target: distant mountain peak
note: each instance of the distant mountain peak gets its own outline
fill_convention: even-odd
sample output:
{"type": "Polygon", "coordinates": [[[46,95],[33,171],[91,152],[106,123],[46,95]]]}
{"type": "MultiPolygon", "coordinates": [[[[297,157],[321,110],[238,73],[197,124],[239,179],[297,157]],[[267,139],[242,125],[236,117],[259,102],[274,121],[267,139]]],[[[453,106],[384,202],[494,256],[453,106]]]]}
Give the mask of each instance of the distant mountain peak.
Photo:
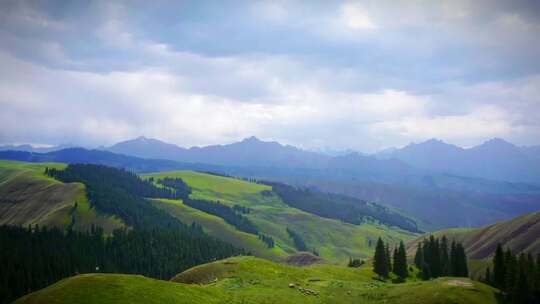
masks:
{"type": "Polygon", "coordinates": [[[260,139],[254,136],[249,136],[251,137],[248,137],[242,140],[241,142],[246,143],[258,143],[263,142],[260,139]]]}
{"type": "Polygon", "coordinates": [[[486,141],[480,145],[472,148],[474,150],[480,150],[485,151],[489,150],[494,151],[510,151],[519,150],[519,148],[511,143],[503,139],[499,138],[493,138],[486,141]]]}
{"type": "Polygon", "coordinates": [[[505,140],[501,138],[492,138],[482,144],[482,145],[486,145],[507,146],[514,146],[514,145],[505,140]]]}

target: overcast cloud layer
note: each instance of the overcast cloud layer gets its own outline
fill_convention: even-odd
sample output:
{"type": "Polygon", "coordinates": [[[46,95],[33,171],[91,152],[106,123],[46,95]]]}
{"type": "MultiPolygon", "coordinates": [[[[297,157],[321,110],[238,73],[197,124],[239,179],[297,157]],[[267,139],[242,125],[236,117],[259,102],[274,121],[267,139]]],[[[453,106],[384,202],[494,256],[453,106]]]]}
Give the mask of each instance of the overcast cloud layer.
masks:
{"type": "Polygon", "coordinates": [[[232,142],[253,135],[307,148],[333,147],[371,151],[436,137],[458,145],[471,146],[493,137],[501,137],[520,145],[540,145],[540,1],[375,1],[345,2],[325,1],[285,2],[221,1],[171,3],[155,1],[126,2],[104,1],[1,1],[0,9],[0,143],[69,143],[90,146],[105,145],[142,135],[186,146],[232,142]]]}

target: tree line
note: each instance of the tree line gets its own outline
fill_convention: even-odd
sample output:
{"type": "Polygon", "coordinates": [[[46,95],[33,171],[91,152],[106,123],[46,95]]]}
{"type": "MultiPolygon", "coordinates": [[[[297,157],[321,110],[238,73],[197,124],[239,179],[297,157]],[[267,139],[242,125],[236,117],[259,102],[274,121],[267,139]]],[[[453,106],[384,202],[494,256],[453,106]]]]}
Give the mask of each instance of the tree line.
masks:
{"type": "Polygon", "coordinates": [[[463,245],[457,241],[452,241],[450,247],[447,237],[443,236],[439,239],[430,234],[430,237],[418,243],[418,245],[414,260],[414,263],[420,271],[423,280],[445,276],[468,277],[469,271],[468,272],[467,257],[463,245]]]}
{"type": "MultiPolygon", "coordinates": [[[[182,178],[178,178],[164,177],[166,178],[159,179],[158,178],[157,183],[170,188],[174,189],[174,194],[175,194],[177,198],[179,198],[183,200],[188,198],[192,191],[190,186],[181,179],[182,178]]],[[[154,178],[150,178],[149,181],[152,182],[154,178]]]]}
{"type": "Polygon", "coordinates": [[[62,278],[79,273],[101,271],[143,274],[151,277],[167,279],[178,272],[195,265],[226,257],[244,253],[231,245],[204,234],[201,227],[195,224],[188,226],[164,211],[153,206],[145,197],[164,197],[174,199],[184,195],[168,188],[158,188],[150,181],[144,181],[134,174],[123,170],[99,165],[71,164],[62,170],[47,167],[44,173],[64,182],[80,182],[85,184],[90,204],[97,212],[116,215],[131,229],[125,230],[115,230],[111,236],[105,237],[101,228],[96,227],[87,232],[76,232],[71,230],[69,226],[65,229],[30,227],[32,228],[0,227],[0,265],[2,265],[0,299],[7,301],[53,283],[62,278]]]}
{"type": "MultiPolygon", "coordinates": [[[[247,214],[251,213],[251,208],[235,204],[232,208],[224,204],[207,200],[199,199],[192,199],[189,197],[192,192],[192,188],[180,178],[175,178],[165,177],[156,181],[157,183],[174,190],[174,194],[182,199],[184,204],[191,207],[219,217],[239,230],[248,233],[257,235],[259,239],[269,248],[273,248],[275,245],[275,241],[271,236],[260,233],[255,225],[246,217],[242,214],[247,214]]],[[[153,182],[154,178],[150,178],[149,181],[153,182]]]]}
{"type": "Polygon", "coordinates": [[[206,200],[196,199],[188,199],[184,200],[184,204],[207,213],[223,218],[226,222],[232,225],[241,231],[257,235],[259,233],[257,228],[248,218],[237,212],[232,208],[219,202],[214,202],[206,200]]]}
{"type": "Polygon", "coordinates": [[[386,244],[379,238],[376,245],[374,257],[373,262],[374,272],[381,277],[385,279],[389,277],[390,273],[393,272],[397,276],[400,281],[404,281],[408,276],[408,267],[407,262],[406,251],[403,242],[400,242],[399,247],[395,247],[393,254],[393,258],[392,258],[388,243],[386,244]]]}
{"type": "Polygon", "coordinates": [[[540,253],[536,257],[536,262],[532,254],[519,253],[519,255],[515,255],[510,248],[503,250],[502,246],[499,242],[492,261],[492,266],[487,268],[482,281],[499,289],[502,293],[505,299],[512,303],[540,303],[540,253]]]}
{"type": "Polygon", "coordinates": [[[308,248],[301,236],[296,232],[288,227],[286,227],[286,231],[293,241],[295,248],[299,251],[308,251],[308,248]]]}
{"type": "Polygon", "coordinates": [[[271,186],[273,191],[281,198],[284,203],[290,206],[322,217],[336,219],[349,223],[357,225],[361,224],[367,220],[374,220],[386,225],[398,227],[413,232],[420,232],[415,222],[404,216],[391,211],[383,206],[358,199],[349,197],[343,195],[321,192],[308,189],[302,189],[280,183],[270,182],[260,182],[262,183],[271,186]]]}
{"type": "Polygon", "coordinates": [[[34,227],[0,226],[0,264],[3,268],[0,272],[0,303],[8,303],[23,295],[50,285],[63,278],[82,273],[100,272],[138,274],[160,279],[168,279],[180,272],[196,265],[244,253],[230,245],[203,235],[200,226],[194,225],[181,230],[157,228],[145,229],[116,229],[111,236],[104,236],[102,228],[93,226],[89,231],[81,232],[56,228],[34,227]]]}

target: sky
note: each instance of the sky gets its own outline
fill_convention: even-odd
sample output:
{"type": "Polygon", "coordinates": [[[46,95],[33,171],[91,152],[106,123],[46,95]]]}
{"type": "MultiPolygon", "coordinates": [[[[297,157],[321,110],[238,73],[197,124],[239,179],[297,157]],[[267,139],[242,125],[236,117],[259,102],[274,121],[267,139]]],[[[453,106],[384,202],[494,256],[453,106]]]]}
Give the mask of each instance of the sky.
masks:
{"type": "Polygon", "coordinates": [[[234,142],[253,135],[265,140],[273,140],[309,149],[332,148],[370,152],[434,138],[462,146],[472,146],[497,136],[519,145],[539,145],[540,138],[540,1],[455,1],[89,1],[0,1],[0,143],[71,144],[90,146],[101,146],[144,135],[187,147],[234,142]]]}

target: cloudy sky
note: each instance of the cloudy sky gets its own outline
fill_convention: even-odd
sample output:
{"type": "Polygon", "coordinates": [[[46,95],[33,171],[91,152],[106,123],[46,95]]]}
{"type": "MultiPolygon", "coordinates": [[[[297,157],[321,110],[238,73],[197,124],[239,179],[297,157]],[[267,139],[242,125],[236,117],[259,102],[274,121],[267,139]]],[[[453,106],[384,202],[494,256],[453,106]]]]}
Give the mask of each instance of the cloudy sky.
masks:
{"type": "Polygon", "coordinates": [[[232,142],[252,135],[312,149],[326,147],[371,151],[436,137],[461,146],[471,146],[493,137],[501,137],[520,145],[540,145],[540,1],[456,1],[267,1],[176,1],[172,3],[157,1],[0,1],[0,143],[69,143],[89,146],[108,145],[118,141],[143,135],[186,146],[232,142]]]}

